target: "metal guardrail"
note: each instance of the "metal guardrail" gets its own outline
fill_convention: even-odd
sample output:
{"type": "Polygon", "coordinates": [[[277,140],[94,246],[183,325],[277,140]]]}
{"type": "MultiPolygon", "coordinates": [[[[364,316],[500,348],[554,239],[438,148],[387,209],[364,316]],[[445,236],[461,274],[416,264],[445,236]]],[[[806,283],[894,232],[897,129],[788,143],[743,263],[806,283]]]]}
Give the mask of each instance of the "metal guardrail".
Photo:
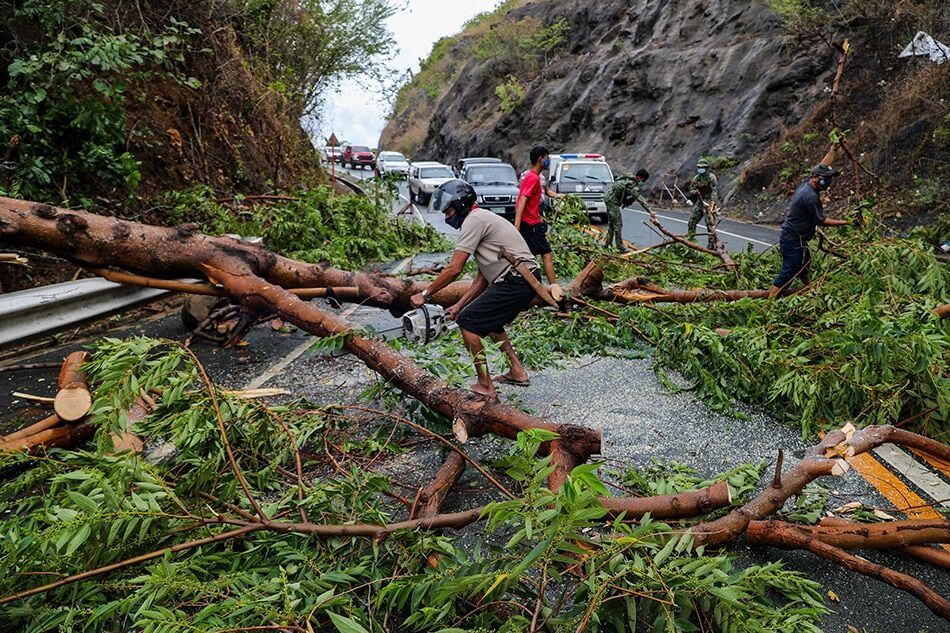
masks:
{"type": "Polygon", "coordinates": [[[357,194],[363,196],[367,196],[366,191],[362,187],[362,186],[338,173],[335,178],[344,185],[352,190],[357,194]]]}
{"type": "Polygon", "coordinates": [[[170,295],[171,291],[136,287],[115,283],[99,278],[93,278],[44,286],[0,295],[0,348],[40,335],[52,333],[77,324],[99,318],[170,295]]]}

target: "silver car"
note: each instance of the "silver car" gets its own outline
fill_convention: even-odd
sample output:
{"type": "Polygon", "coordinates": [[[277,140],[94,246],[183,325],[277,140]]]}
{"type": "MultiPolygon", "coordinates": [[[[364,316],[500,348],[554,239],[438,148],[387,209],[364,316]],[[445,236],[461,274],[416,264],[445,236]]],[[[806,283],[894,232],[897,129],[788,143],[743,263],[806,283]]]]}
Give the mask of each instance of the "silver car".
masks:
{"type": "Polygon", "coordinates": [[[455,178],[451,168],[446,165],[436,162],[419,162],[411,164],[408,184],[410,201],[426,206],[436,187],[445,182],[455,178]]]}
{"type": "Polygon", "coordinates": [[[410,166],[405,156],[399,152],[389,151],[383,151],[378,154],[377,159],[377,169],[380,175],[391,173],[395,173],[408,174],[410,166]]]}

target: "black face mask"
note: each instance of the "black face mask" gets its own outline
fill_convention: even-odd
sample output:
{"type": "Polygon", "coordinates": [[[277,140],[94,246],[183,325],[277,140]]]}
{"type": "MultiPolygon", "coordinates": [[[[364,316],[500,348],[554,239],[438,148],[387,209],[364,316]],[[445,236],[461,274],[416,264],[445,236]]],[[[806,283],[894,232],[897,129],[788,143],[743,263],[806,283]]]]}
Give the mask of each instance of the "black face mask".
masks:
{"type": "Polygon", "coordinates": [[[461,226],[468,214],[468,212],[462,213],[455,209],[455,213],[450,217],[445,220],[447,224],[453,228],[458,230],[461,226]]]}

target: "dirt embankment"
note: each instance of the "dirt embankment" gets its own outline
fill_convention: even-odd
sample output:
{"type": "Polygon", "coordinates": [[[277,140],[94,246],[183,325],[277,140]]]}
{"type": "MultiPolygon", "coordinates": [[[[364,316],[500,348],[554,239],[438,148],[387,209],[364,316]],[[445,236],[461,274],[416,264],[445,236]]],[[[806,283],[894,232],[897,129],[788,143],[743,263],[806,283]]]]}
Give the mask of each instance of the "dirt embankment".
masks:
{"type": "MultiPolygon", "coordinates": [[[[579,0],[508,1],[497,12],[472,21],[460,34],[437,43],[422,70],[400,94],[391,119],[380,140],[380,147],[395,147],[420,158],[450,161],[465,155],[501,155],[524,168],[528,149],[539,142],[555,150],[604,152],[617,172],[645,167],[656,176],[687,178],[700,155],[715,158],[722,193],[754,217],[781,209],[783,196],[800,180],[803,169],[817,161],[826,151],[831,124],[828,99],[837,65],[837,55],[825,42],[800,31],[795,33],[760,0],[662,2],[658,0],[585,2],[579,0]],[[561,41],[542,56],[531,56],[524,38],[562,22],[561,41]],[[498,40],[503,54],[489,55],[498,40]]],[[[851,37],[852,51],[841,87],[838,122],[870,171],[889,174],[877,184],[906,191],[906,201],[928,204],[938,204],[950,140],[949,63],[939,67],[920,58],[900,61],[895,54],[919,28],[933,28],[938,39],[946,23],[937,7],[910,13],[896,6],[864,7],[827,36],[834,42],[851,37]]],[[[851,171],[842,155],[846,181],[851,182],[851,171]]]]}
{"type": "Polygon", "coordinates": [[[297,184],[302,173],[314,166],[311,146],[300,126],[297,109],[264,83],[255,72],[241,40],[240,24],[223,4],[205,0],[169,3],[156,0],[142,2],[144,20],[157,22],[167,20],[170,10],[179,19],[200,29],[200,48],[187,57],[185,73],[200,80],[200,87],[192,89],[170,81],[140,86],[147,98],[129,106],[128,129],[142,132],[130,135],[132,152],[142,163],[143,182],[139,194],[145,197],[153,193],[205,183],[223,192],[256,192],[297,184]]]}

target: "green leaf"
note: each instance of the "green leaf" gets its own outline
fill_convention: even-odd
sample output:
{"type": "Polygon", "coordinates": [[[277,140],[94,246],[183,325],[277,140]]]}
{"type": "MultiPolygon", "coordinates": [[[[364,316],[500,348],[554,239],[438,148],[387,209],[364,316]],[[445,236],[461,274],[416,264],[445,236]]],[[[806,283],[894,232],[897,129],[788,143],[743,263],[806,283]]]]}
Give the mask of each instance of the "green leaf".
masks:
{"type": "Polygon", "coordinates": [[[330,618],[339,633],[368,633],[370,632],[353,619],[331,612],[327,612],[330,618]]]}
{"type": "Polygon", "coordinates": [[[65,552],[65,556],[68,556],[75,552],[80,546],[82,546],[91,534],[91,526],[88,524],[84,524],[73,537],[69,542],[65,552]]]}

